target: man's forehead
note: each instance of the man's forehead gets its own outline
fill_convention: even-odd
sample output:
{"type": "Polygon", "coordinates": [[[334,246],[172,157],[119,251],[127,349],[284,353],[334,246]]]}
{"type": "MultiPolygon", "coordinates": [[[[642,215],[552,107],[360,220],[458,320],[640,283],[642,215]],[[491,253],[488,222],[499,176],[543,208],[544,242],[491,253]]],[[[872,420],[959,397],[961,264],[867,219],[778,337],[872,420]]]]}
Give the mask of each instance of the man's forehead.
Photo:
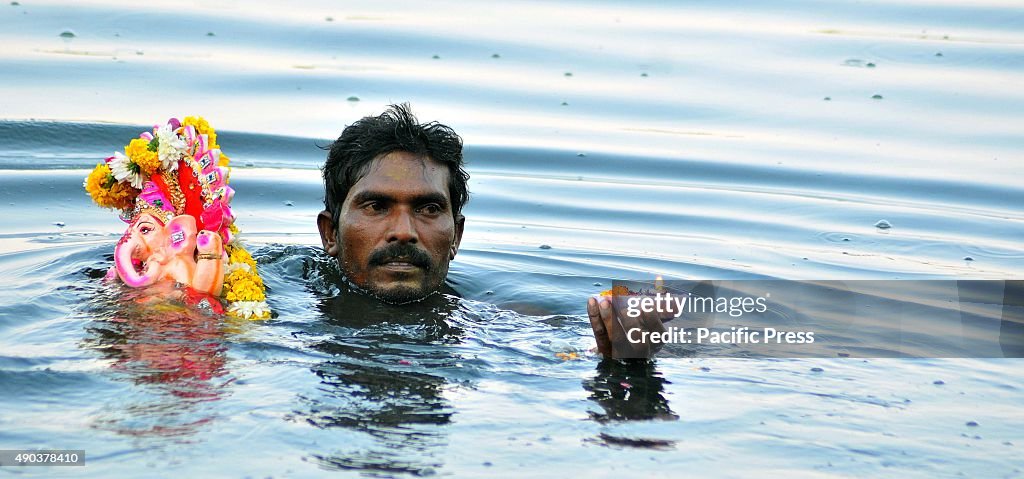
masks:
{"type": "Polygon", "coordinates": [[[348,194],[349,198],[364,191],[371,191],[392,194],[396,196],[407,194],[440,193],[450,200],[448,191],[449,171],[444,165],[424,155],[417,155],[403,151],[395,151],[376,157],[367,167],[366,173],[353,185],[348,194]]]}

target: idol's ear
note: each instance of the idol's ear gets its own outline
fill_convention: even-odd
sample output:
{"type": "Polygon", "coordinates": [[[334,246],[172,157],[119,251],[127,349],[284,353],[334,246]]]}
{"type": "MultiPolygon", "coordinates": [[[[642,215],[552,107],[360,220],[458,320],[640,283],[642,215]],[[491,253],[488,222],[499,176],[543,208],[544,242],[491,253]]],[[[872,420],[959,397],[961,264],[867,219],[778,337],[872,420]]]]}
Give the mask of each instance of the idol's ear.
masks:
{"type": "Polygon", "coordinates": [[[465,221],[465,217],[460,214],[455,216],[455,229],[453,241],[450,250],[450,260],[453,260],[457,254],[463,236],[465,221]]]}
{"type": "Polygon", "coordinates": [[[323,248],[328,255],[332,257],[337,257],[340,250],[338,243],[337,232],[337,228],[330,212],[326,210],[320,212],[317,218],[317,224],[322,241],[323,248]]]}
{"type": "Polygon", "coordinates": [[[170,220],[165,227],[168,251],[175,256],[185,254],[189,255],[194,254],[196,247],[196,243],[197,227],[195,218],[190,215],[179,215],[170,220]]]}

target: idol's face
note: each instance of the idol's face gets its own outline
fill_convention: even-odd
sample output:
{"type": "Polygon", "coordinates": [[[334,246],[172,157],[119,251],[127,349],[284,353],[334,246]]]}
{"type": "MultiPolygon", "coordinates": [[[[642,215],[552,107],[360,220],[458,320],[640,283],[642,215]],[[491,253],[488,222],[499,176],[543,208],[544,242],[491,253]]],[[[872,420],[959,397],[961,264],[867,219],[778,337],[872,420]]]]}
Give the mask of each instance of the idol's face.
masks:
{"type": "Polygon", "coordinates": [[[330,212],[322,212],[318,221],[325,251],[338,259],[341,268],[352,283],[390,303],[403,303],[421,299],[439,290],[443,284],[451,261],[456,256],[463,231],[464,217],[454,215],[448,188],[449,172],[445,166],[429,158],[402,151],[396,151],[378,157],[369,165],[367,173],[352,186],[340,209],[339,218],[330,218],[330,212]]]}

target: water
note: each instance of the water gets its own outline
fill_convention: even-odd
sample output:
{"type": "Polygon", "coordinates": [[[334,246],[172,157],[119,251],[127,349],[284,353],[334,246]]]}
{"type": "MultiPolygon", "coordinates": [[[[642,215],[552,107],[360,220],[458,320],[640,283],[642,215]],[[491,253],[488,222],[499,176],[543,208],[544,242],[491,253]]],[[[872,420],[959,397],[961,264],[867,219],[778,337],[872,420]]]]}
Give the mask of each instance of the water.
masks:
{"type": "Polygon", "coordinates": [[[269,2],[147,2],[146,7],[99,1],[28,1],[0,6],[0,218],[0,447],[86,449],[86,469],[0,469],[8,475],[97,477],[178,475],[258,477],[454,475],[460,477],[684,474],[725,477],[787,474],[796,476],[1007,477],[1020,476],[1022,362],[1009,359],[842,359],[766,360],[663,358],[648,366],[601,364],[592,355],[566,362],[554,354],[591,347],[584,299],[619,278],[1020,279],[1024,270],[1022,191],[1024,10],[1014,2],[750,2],[738,4],[534,2],[397,4],[307,2],[302,8],[269,2]],[[220,143],[233,160],[238,223],[263,272],[276,318],[266,323],[236,323],[167,305],[155,310],[117,305],[100,281],[123,227],[111,213],[92,206],[80,185],[89,168],[154,121],[201,113],[221,132],[220,143]],[[313,224],[322,196],[319,174],[323,146],[352,120],[407,100],[422,119],[447,122],[464,136],[472,181],[466,235],[448,279],[460,294],[399,312],[338,294],[313,224]]]}

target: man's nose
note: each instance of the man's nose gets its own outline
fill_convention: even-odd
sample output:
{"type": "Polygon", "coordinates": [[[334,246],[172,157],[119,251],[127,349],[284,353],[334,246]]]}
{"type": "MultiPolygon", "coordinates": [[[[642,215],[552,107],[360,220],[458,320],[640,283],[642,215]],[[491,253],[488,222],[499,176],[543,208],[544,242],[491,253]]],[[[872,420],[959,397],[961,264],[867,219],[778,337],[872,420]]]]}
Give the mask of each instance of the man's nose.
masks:
{"type": "Polygon", "coordinates": [[[414,244],[418,242],[418,236],[415,225],[413,216],[411,211],[405,208],[396,208],[391,223],[391,227],[388,236],[388,242],[393,242],[410,243],[414,244]]]}

